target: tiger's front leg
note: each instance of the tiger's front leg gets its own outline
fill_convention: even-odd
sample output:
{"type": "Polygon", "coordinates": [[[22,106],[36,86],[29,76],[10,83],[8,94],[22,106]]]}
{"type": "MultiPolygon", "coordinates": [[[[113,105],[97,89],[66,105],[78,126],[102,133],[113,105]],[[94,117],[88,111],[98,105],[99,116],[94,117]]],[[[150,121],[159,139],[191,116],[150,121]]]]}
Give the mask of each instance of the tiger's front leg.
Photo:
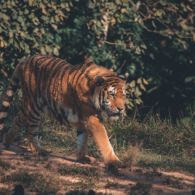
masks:
{"type": "Polygon", "coordinates": [[[90,116],[86,122],[86,127],[92,135],[95,142],[103,157],[105,163],[109,168],[110,164],[112,166],[118,166],[120,163],[121,162],[116,155],[109,140],[106,130],[104,126],[96,116],[90,116]]]}
{"type": "Polygon", "coordinates": [[[82,162],[86,155],[87,151],[87,145],[88,137],[88,133],[85,129],[81,128],[80,128],[78,129],[77,130],[77,161],[82,162]]]}
{"type": "Polygon", "coordinates": [[[77,130],[77,161],[81,163],[93,163],[95,162],[95,158],[88,155],[87,154],[87,150],[88,146],[87,141],[88,143],[88,131],[83,127],[78,129],[77,130]]]}

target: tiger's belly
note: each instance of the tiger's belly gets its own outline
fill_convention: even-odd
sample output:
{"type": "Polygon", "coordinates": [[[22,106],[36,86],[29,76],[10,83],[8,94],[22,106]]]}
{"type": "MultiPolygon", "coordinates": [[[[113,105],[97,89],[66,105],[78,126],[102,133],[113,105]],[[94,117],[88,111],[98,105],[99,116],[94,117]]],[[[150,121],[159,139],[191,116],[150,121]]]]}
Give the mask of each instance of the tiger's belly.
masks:
{"type": "Polygon", "coordinates": [[[53,116],[60,122],[64,124],[71,124],[73,125],[79,123],[79,117],[77,113],[73,111],[73,109],[66,107],[67,108],[62,108],[58,107],[55,109],[54,109],[51,107],[45,106],[44,108],[44,112],[51,113],[52,115],[53,116]]]}
{"type": "Polygon", "coordinates": [[[72,124],[77,123],[79,122],[79,118],[77,114],[78,113],[74,113],[71,108],[66,108],[65,110],[65,114],[67,119],[69,123],[74,123],[72,124]]]}

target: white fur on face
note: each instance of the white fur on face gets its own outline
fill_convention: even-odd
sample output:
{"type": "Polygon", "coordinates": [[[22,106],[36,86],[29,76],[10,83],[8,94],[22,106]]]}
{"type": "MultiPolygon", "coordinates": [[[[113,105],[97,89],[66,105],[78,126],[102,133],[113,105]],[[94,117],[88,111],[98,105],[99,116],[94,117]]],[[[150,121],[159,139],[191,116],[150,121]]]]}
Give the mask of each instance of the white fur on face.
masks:
{"type": "Polygon", "coordinates": [[[122,89],[123,95],[126,95],[126,89],[124,88],[122,89]]]}
{"type": "Polygon", "coordinates": [[[95,108],[99,110],[100,108],[99,96],[100,94],[100,88],[96,88],[94,94],[92,98],[92,101],[95,107],[95,108]]]}
{"type": "Polygon", "coordinates": [[[115,87],[111,86],[109,86],[108,91],[110,93],[111,93],[115,94],[116,92],[116,91],[115,87]]]}

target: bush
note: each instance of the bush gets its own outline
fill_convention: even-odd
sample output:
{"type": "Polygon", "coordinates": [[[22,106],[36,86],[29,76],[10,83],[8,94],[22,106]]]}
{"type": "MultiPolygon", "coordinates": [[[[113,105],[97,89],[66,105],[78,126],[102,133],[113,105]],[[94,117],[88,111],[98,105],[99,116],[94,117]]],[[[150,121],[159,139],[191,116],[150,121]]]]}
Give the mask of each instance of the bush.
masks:
{"type": "MultiPolygon", "coordinates": [[[[49,3],[45,0],[40,1],[30,0],[26,1],[12,0],[2,0],[1,5],[0,18],[2,22],[0,24],[0,64],[2,69],[11,72],[20,58],[39,53],[46,55],[52,55],[64,58],[74,64],[81,63],[85,55],[91,55],[95,62],[114,69],[120,74],[127,77],[127,81],[133,81],[137,83],[139,78],[139,86],[146,86],[144,78],[149,81],[148,89],[144,99],[146,106],[153,106],[153,110],[159,110],[163,115],[169,113],[175,117],[181,112],[186,111],[187,107],[192,105],[194,100],[194,93],[193,86],[195,81],[193,64],[195,60],[193,52],[195,48],[194,5],[193,1],[188,0],[184,2],[182,1],[138,1],[118,0],[114,2],[106,0],[79,0],[53,1],[49,3]]],[[[133,96],[130,108],[141,102],[142,87],[133,88],[139,96],[133,96]]]]}

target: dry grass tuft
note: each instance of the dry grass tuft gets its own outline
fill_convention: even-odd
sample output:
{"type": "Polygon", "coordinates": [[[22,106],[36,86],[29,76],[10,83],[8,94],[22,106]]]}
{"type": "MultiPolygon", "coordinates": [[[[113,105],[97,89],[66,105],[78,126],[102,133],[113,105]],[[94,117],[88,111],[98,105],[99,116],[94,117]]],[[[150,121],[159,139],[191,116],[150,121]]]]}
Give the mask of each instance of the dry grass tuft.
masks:
{"type": "Polygon", "coordinates": [[[125,166],[129,168],[132,172],[134,166],[138,163],[140,157],[141,149],[141,145],[143,144],[137,144],[137,142],[134,146],[130,145],[125,151],[123,154],[122,159],[123,163],[124,161],[125,166]]]}
{"type": "Polygon", "coordinates": [[[46,173],[43,174],[39,173],[31,173],[25,170],[19,170],[15,172],[14,172],[9,175],[5,176],[2,178],[2,182],[9,182],[23,185],[25,188],[29,188],[31,191],[36,192],[37,192],[37,195],[46,195],[44,194],[51,195],[55,195],[57,192],[59,188],[59,183],[57,179],[51,175],[49,175],[46,173]]]}
{"type": "Polygon", "coordinates": [[[133,186],[131,188],[130,194],[133,195],[150,195],[150,192],[152,188],[152,184],[150,183],[144,183],[138,182],[133,186]]]}

